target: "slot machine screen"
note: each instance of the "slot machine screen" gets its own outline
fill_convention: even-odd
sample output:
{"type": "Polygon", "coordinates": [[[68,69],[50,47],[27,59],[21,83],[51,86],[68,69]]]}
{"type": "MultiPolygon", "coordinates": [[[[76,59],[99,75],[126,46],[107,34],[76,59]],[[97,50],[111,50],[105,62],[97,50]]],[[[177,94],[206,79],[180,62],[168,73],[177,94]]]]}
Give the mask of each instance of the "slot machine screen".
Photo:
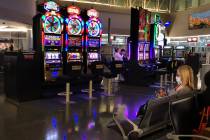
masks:
{"type": "Polygon", "coordinates": [[[149,45],[147,43],[145,46],[145,51],[149,51],[149,45]]]}
{"type": "Polygon", "coordinates": [[[145,53],[145,59],[148,60],[149,58],[149,53],[145,53]]]}
{"type": "Polygon", "coordinates": [[[171,50],[169,49],[165,49],[163,52],[163,56],[166,57],[171,57],[171,50]]]}
{"type": "Polygon", "coordinates": [[[100,47],[100,39],[96,38],[89,38],[88,43],[88,47],[100,47]]]}
{"type": "Polygon", "coordinates": [[[143,60],[143,53],[140,53],[139,56],[139,60],[143,60]]]}
{"type": "Polygon", "coordinates": [[[67,58],[68,62],[70,60],[77,60],[81,59],[81,54],[79,53],[69,53],[67,54],[67,58]]]}
{"type": "Polygon", "coordinates": [[[144,51],[144,48],[143,44],[140,44],[139,47],[139,51],[144,51]]]}
{"type": "Polygon", "coordinates": [[[61,61],[61,53],[59,52],[47,52],[46,51],[45,56],[46,63],[60,63],[61,61]]]}
{"type": "Polygon", "coordinates": [[[82,38],[80,37],[69,37],[68,42],[68,46],[73,47],[81,47],[82,45],[82,38]]]}
{"type": "Polygon", "coordinates": [[[181,58],[184,57],[184,52],[179,50],[176,51],[176,56],[177,58],[181,58]]]}
{"type": "Polygon", "coordinates": [[[47,46],[61,46],[62,45],[61,36],[56,35],[58,36],[54,35],[45,35],[44,41],[44,45],[47,46]]]}
{"type": "Polygon", "coordinates": [[[99,58],[99,54],[97,53],[89,53],[88,58],[91,59],[98,59],[99,58]]]}

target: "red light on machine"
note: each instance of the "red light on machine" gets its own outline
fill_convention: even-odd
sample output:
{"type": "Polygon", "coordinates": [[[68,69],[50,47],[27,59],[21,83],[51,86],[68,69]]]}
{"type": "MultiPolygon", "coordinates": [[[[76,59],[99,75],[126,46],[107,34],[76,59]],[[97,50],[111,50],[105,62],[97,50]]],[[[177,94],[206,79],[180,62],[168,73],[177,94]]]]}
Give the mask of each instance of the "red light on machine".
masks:
{"type": "Polygon", "coordinates": [[[87,11],[87,15],[90,17],[97,17],[95,18],[99,17],[99,13],[94,9],[91,9],[87,11]]]}
{"type": "Polygon", "coordinates": [[[67,9],[67,12],[70,14],[74,14],[79,15],[80,13],[80,9],[77,7],[73,6],[69,6],[67,9]]]}
{"type": "Polygon", "coordinates": [[[187,38],[187,41],[190,42],[197,42],[198,40],[198,38],[196,37],[191,37],[187,38]]]}

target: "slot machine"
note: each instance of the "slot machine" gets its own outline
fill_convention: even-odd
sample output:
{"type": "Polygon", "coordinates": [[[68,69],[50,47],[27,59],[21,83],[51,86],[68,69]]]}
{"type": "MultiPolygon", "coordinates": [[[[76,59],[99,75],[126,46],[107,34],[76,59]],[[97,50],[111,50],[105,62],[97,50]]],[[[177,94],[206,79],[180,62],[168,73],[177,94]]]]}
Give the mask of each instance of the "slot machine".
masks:
{"type": "Polygon", "coordinates": [[[138,54],[139,52],[138,57],[139,55],[138,59],[140,63],[140,64],[144,63],[146,64],[150,62],[150,57],[153,57],[151,56],[150,55],[150,51],[153,51],[150,48],[150,30],[151,14],[150,12],[142,8],[140,8],[139,11],[139,31],[138,38],[139,42],[138,49],[138,51],[139,49],[138,54]],[[141,59],[140,58],[142,59],[143,56],[143,60],[139,60],[141,59]]]}
{"type": "Polygon", "coordinates": [[[173,54],[173,47],[171,46],[164,46],[163,48],[163,52],[162,59],[166,59],[169,60],[167,59],[172,58],[173,54]]]}
{"type": "Polygon", "coordinates": [[[103,63],[101,60],[101,54],[100,50],[101,46],[102,25],[99,19],[99,14],[95,9],[91,9],[87,11],[87,17],[88,17],[86,21],[85,28],[86,34],[85,32],[85,37],[87,56],[85,57],[87,57],[85,61],[86,61],[85,63],[87,67],[84,71],[86,73],[87,71],[85,70],[89,67],[93,74],[97,75],[101,75],[103,71],[104,67],[103,63]]]}
{"type": "Polygon", "coordinates": [[[87,15],[89,18],[87,22],[86,20],[86,44],[88,60],[88,64],[90,64],[95,61],[101,61],[101,56],[100,52],[101,42],[102,29],[102,25],[99,19],[99,14],[95,9],[91,9],[87,11],[87,15]]]}
{"type": "Polygon", "coordinates": [[[65,43],[65,65],[65,72],[66,74],[70,74],[71,72],[75,73],[75,71],[79,72],[82,68],[83,56],[82,51],[83,53],[84,41],[84,22],[80,16],[80,10],[78,7],[72,6],[68,6],[70,7],[67,7],[68,18],[65,19],[66,26],[65,43]]]}
{"type": "Polygon", "coordinates": [[[59,12],[60,10],[59,5],[52,1],[48,1],[50,2],[47,2],[37,6],[37,9],[39,13],[33,18],[33,27],[34,45],[34,49],[39,56],[39,60],[42,65],[42,71],[43,69],[42,78],[45,83],[46,82],[52,82],[56,81],[57,78],[63,74],[63,62],[62,58],[63,40],[63,19],[60,14],[59,12]]]}
{"type": "Polygon", "coordinates": [[[183,61],[184,63],[186,51],[186,47],[184,46],[176,46],[175,49],[175,59],[181,61],[183,61]]]}

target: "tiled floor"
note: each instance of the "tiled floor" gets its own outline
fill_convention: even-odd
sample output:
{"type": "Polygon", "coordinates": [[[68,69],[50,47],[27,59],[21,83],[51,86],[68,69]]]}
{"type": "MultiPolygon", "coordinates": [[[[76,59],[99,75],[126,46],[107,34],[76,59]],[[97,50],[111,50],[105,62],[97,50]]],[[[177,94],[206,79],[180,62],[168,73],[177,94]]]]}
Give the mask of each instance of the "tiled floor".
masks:
{"type": "MultiPolygon", "coordinates": [[[[0,101],[0,140],[120,140],[122,139],[120,135],[110,129],[106,127],[107,123],[112,120],[112,114],[115,107],[119,104],[123,104],[127,105],[129,118],[133,119],[140,105],[142,104],[153,95],[154,91],[152,88],[136,87],[121,85],[120,92],[115,93],[116,97],[99,97],[95,100],[85,100],[80,96],[86,96],[85,94],[75,95],[70,99],[77,102],[74,104],[66,105],[64,97],[59,97],[47,99],[38,100],[29,102],[22,103],[17,106],[6,102],[3,94],[1,94],[0,101]]],[[[1,93],[3,92],[1,86],[1,93]]]]}

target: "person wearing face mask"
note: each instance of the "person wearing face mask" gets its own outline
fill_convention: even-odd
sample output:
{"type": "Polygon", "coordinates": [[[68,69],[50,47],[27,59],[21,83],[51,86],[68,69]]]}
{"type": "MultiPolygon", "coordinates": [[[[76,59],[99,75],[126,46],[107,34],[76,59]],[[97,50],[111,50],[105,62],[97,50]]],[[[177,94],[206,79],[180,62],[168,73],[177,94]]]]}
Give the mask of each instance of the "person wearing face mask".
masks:
{"type": "Polygon", "coordinates": [[[178,94],[182,94],[189,93],[194,90],[194,82],[193,71],[191,67],[187,65],[180,65],[182,66],[178,67],[176,77],[177,86],[173,89],[168,92],[167,94],[162,92],[157,93],[157,95],[155,96],[159,97],[166,96],[168,93],[169,97],[171,95],[178,94]]]}

